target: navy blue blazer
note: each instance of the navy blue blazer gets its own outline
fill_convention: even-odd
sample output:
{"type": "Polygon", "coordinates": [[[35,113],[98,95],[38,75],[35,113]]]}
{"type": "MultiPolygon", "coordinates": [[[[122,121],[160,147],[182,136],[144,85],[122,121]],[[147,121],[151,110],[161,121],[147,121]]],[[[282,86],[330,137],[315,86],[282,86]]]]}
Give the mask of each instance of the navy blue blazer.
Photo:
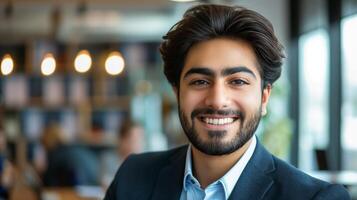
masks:
{"type": "MultiPolygon", "coordinates": [[[[312,177],[300,171],[294,167],[275,157],[271,154],[257,141],[257,146],[250,160],[242,173],[231,194],[229,200],[298,200],[346,200],[351,199],[348,193],[343,186],[325,182],[312,177]]],[[[122,165],[119,169],[105,196],[105,200],[179,200],[183,186],[183,178],[184,174],[185,158],[188,146],[186,145],[181,147],[167,151],[162,152],[148,153],[130,156],[122,165]]]]}

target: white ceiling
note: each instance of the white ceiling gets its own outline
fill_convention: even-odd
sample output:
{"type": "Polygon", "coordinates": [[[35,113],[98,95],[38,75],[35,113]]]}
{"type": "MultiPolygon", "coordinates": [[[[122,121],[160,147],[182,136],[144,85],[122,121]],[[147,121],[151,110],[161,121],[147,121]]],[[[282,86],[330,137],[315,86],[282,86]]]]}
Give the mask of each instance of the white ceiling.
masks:
{"type": "Polygon", "coordinates": [[[0,42],[16,41],[27,40],[35,38],[46,38],[55,39],[66,42],[106,42],[136,40],[160,40],[162,36],[182,15],[185,9],[193,5],[193,3],[177,3],[166,0],[65,0],[12,0],[11,14],[5,14],[9,8],[6,0],[0,1],[0,42]]]}
{"type": "MultiPolygon", "coordinates": [[[[54,39],[65,42],[104,42],[127,41],[158,41],[168,31],[171,26],[179,20],[186,9],[198,3],[199,2],[183,3],[178,3],[167,0],[0,0],[0,43],[29,40],[40,38],[45,38],[54,39]],[[12,14],[6,15],[7,2],[12,2],[12,14]]],[[[198,0],[204,2],[231,4],[238,4],[257,11],[261,13],[272,22],[279,38],[285,42],[287,37],[287,0],[198,0]]]]}

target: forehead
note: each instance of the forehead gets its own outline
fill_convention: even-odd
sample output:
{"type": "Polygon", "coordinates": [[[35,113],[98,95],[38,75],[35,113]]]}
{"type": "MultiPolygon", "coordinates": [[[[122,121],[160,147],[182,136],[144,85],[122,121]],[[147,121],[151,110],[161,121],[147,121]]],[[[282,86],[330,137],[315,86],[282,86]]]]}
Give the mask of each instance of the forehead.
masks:
{"type": "Polygon", "coordinates": [[[191,48],[187,54],[181,76],[185,73],[192,68],[197,67],[201,67],[208,68],[212,70],[217,72],[221,71],[226,68],[235,67],[239,66],[248,68],[254,73],[256,77],[260,77],[259,74],[259,65],[255,54],[253,49],[250,44],[242,40],[236,40],[225,38],[216,38],[218,39],[213,39],[196,44],[191,48]]]}

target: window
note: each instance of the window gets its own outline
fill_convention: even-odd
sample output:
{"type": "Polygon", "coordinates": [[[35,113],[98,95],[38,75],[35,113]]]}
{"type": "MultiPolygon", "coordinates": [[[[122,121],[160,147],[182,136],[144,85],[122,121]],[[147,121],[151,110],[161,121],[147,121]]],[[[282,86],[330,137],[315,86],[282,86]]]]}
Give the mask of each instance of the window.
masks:
{"type": "Polygon", "coordinates": [[[299,83],[300,101],[299,109],[300,115],[300,121],[299,128],[300,132],[299,145],[299,167],[304,170],[310,170],[317,169],[315,155],[315,149],[325,149],[329,143],[328,136],[328,88],[329,62],[328,55],[329,51],[328,44],[328,35],[326,29],[318,29],[316,30],[302,35],[299,40],[300,49],[299,50],[299,74],[301,78],[299,83]]]}
{"type": "Polygon", "coordinates": [[[357,169],[357,102],[357,80],[356,76],[357,72],[357,61],[356,57],[357,47],[357,15],[354,15],[343,19],[341,23],[342,43],[342,77],[343,91],[342,114],[342,147],[344,152],[342,156],[343,168],[347,170],[357,169]]]}

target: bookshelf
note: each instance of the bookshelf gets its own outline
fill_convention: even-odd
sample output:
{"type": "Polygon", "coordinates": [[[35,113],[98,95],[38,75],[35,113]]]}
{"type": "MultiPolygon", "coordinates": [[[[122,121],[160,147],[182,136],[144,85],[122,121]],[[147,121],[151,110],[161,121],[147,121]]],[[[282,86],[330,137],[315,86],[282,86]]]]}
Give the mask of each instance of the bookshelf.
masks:
{"type": "Polygon", "coordinates": [[[29,143],[38,143],[46,127],[54,123],[59,126],[71,145],[85,145],[93,149],[113,148],[115,144],[115,138],[122,121],[126,118],[131,117],[142,122],[148,132],[162,132],[161,95],[165,88],[162,83],[164,79],[161,69],[161,62],[158,53],[158,42],[103,44],[66,44],[50,41],[39,41],[35,40],[13,45],[5,44],[0,44],[0,54],[1,58],[5,53],[12,53],[15,64],[15,68],[12,74],[5,76],[0,74],[0,112],[2,112],[2,123],[9,142],[15,144],[19,139],[23,139],[29,143]],[[113,50],[120,51],[125,60],[125,69],[121,74],[113,76],[106,73],[103,66],[107,55],[113,50]],[[82,74],[75,71],[73,65],[76,53],[85,48],[90,52],[93,62],[90,70],[82,74]],[[55,73],[49,76],[42,75],[39,68],[43,55],[50,50],[56,59],[56,68],[55,73]],[[143,102],[152,105],[150,109],[140,106],[143,102]],[[154,94],[147,95],[146,91],[154,94]]]}

